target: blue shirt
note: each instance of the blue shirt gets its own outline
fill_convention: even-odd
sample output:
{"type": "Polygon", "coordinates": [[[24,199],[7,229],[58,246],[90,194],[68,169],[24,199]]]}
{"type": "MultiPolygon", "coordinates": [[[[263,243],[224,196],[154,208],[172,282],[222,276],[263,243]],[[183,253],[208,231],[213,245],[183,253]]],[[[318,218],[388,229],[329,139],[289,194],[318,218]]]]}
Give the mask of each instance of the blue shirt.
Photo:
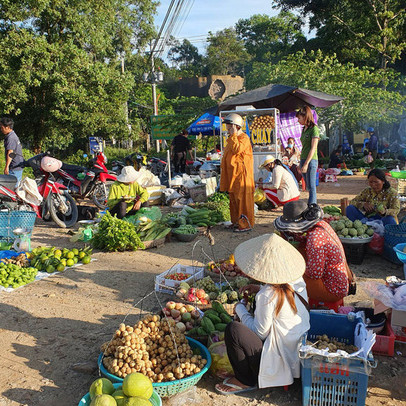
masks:
{"type": "MultiPolygon", "coordinates": [[[[12,150],[15,155],[16,153],[16,155],[12,160],[9,166],[10,170],[15,168],[18,165],[24,161],[24,159],[22,153],[22,146],[18,137],[14,131],[11,131],[10,133],[6,135],[4,140],[5,158],[7,161],[7,152],[11,150],[12,150]]],[[[24,169],[20,167],[16,169],[24,169]]]]}

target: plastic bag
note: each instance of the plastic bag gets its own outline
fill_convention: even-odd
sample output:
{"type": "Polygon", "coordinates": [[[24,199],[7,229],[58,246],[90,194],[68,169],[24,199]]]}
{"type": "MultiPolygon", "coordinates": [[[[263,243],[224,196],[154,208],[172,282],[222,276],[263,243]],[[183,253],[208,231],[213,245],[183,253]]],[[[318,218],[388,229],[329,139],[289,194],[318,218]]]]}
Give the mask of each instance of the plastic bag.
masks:
{"type": "Polygon", "coordinates": [[[221,379],[225,379],[226,378],[234,375],[233,369],[230,363],[227,353],[226,345],[224,341],[222,341],[211,344],[208,348],[212,358],[212,363],[210,367],[210,370],[213,375],[221,379]]]}
{"type": "Polygon", "coordinates": [[[262,203],[266,200],[266,196],[264,191],[262,189],[258,188],[256,188],[254,194],[254,202],[257,203],[262,203]]]}
{"type": "Polygon", "coordinates": [[[372,220],[370,221],[366,221],[366,225],[367,225],[373,228],[374,232],[380,235],[380,236],[384,236],[385,232],[385,228],[382,221],[380,220],[372,220]]]}
{"type": "Polygon", "coordinates": [[[154,206],[152,207],[142,207],[138,210],[136,214],[130,216],[126,216],[123,220],[127,221],[134,224],[138,224],[140,222],[140,218],[145,217],[153,221],[156,220],[160,220],[162,216],[162,212],[161,211],[158,207],[154,206]]]}
{"type": "Polygon", "coordinates": [[[374,233],[372,240],[369,244],[370,249],[375,253],[378,254],[382,254],[384,249],[384,237],[378,234],[379,233],[374,233]]]}

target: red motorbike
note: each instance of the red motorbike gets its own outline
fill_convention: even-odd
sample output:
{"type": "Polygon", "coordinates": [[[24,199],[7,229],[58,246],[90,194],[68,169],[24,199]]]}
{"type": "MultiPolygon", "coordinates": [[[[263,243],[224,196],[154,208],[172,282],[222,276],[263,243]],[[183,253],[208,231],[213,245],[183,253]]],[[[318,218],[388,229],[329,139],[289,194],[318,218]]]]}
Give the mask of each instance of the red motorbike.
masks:
{"type": "Polygon", "coordinates": [[[31,210],[35,211],[38,217],[47,220],[52,219],[59,227],[64,228],[72,227],[77,222],[78,216],[78,211],[76,203],[73,198],[69,194],[65,186],[55,181],[51,173],[44,171],[41,167],[40,163],[42,158],[37,155],[22,163],[20,167],[31,167],[36,175],[39,176],[37,189],[42,198],[42,202],[38,204],[34,204],[28,200],[22,198],[16,193],[17,177],[10,175],[0,175],[0,207],[10,210],[31,210]]]}
{"type": "Polygon", "coordinates": [[[107,201],[110,185],[117,180],[117,176],[106,168],[107,158],[103,152],[99,151],[92,151],[95,152],[95,158],[91,160],[92,166],[90,169],[82,166],[63,163],[60,169],[53,173],[57,181],[62,182],[69,190],[73,197],[79,199],[90,198],[98,208],[103,209],[107,208],[107,201]]]}

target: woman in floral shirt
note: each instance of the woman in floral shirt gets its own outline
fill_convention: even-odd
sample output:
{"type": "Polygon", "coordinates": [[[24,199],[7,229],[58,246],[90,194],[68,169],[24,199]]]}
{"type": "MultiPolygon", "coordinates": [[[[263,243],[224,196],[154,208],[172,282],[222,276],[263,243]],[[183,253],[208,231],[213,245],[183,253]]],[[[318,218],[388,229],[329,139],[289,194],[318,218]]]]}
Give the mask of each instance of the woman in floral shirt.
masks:
{"type": "Polygon", "coordinates": [[[281,232],[282,236],[300,242],[302,246],[298,248],[302,253],[305,258],[306,264],[306,269],[303,277],[306,283],[306,287],[309,298],[320,301],[331,302],[336,302],[348,295],[349,285],[349,276],[351,273],[346,262],[345,253],[341,242],[336,234],[329,224],[322,220],[323,213],[320,207],[316,205],[307,206],[303,201],[294,201],[286,204],[283,209],[283,215],[275,220],[275,228],[281,232]]]}
{"type": "Polygon", "coordinates": [[[391,224],[397,224],[397,216],[400,210],[400,205],[396,190],[392,188],[387,180],[383,171],[379,169],[372,169],[368,175],[368,179],[369,187],[365,189],[357,196],[352,200],[350,205],[346,208],[346,216],[352,221],[359,219],[364,223],[369,220],[381,220],[384,225],[391,224]]]}

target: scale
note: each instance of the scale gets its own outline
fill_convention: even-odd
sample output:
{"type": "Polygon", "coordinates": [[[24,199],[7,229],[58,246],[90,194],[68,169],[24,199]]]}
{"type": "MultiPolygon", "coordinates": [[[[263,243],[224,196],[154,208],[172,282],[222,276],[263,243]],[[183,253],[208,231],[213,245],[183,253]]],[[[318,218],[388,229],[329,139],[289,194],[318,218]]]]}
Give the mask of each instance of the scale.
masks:
{"type": "Polygon", "coordinates": [[[31,242],[30,231],[24,228],[18,228],[13,230],[13,234],[17,236],[18,236],[14,241],[13,245],[12,247],[14,251],[19,252],[24,251],[26,252],[31,251],[31,242]]]}
{"type": "Polygon", "coordinates": [[[81,220],[77,222],[85,226],[85,228],[83,232],[83,241],[86,242],[90,241],[93,237],[93,231],[91,227],[91,225],[95,224],[97,222],[94,220],[81,220]]]}

